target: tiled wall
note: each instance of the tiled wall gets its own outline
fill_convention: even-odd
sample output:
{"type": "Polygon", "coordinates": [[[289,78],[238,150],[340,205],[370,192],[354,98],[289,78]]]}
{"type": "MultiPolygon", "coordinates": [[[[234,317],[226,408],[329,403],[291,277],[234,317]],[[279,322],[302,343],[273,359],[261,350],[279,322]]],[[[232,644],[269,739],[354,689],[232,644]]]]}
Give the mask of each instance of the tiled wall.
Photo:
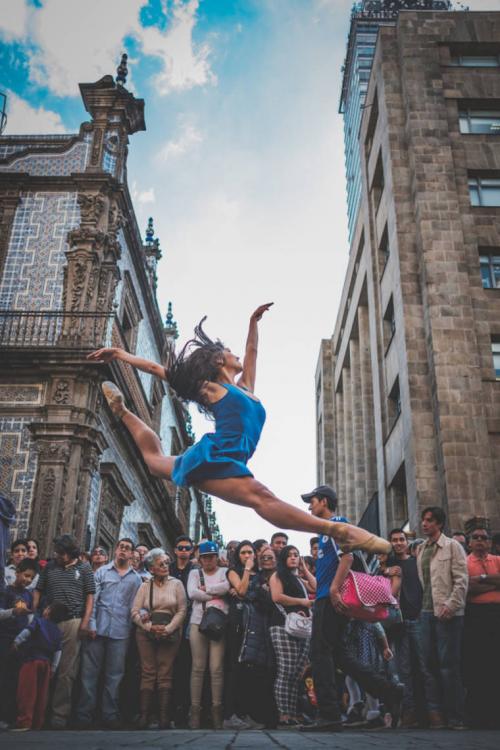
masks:
{"type": "MultiPolygon", "coordinates": [[[[90,138],[87,134],[84,140],[76,143],[66,152],[62,154],[42,154],[32,153],[15,159],[9,163],[0,165],[0,171],[17,172],[26,172],[31,175],[69,175],[74,172],[84,172],[87,163],[90,147],[90,138]]],[[[8,154],[8,149],[12,151],[21,150],[17,145],[12,145],[2,147],[7,153],[1,154],[5,158],[8,154]]],[[[27,146],[23,145],[23,149],[27,146]]]]}
{"type": "Polygon", "coordinates": [[[3,276],[0,282],[0,308],[21,309],[56,310],[61,308],[62,300],[63,267],[66,260],[64,252],[67,246],[66,238],[68,231],[79,224],[79,209],[76,198],[76,193],[70,192],[51,193],[47,192],[27,192],[22,198],[15,215],[3,276]]]}
{"type": "Polygon", "coordinates": [[[27,426],[33,419],[25,417],[0,417],[0,491],[12,500],[16,508],[17,515],[15,529],[15,534],[19,536],[25,534],[28,530],[30,509],[34,482],[37,468],[37,454],[34,448],[27,426]]]}

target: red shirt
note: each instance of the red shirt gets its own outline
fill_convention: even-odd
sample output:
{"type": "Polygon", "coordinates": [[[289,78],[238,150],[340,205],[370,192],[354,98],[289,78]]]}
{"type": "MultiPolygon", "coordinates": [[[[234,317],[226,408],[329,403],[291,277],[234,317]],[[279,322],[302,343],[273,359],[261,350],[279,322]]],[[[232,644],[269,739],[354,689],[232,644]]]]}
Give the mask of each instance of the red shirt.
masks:
{"type": "MultiPolygon", "coordinates": [[[[500,574],[500,556],[488,554],[483,558],[479,558],[472,553],[467,556],[467,563],[469,575],[471,577],[483,574],[492,575],[496,575],[500,574]]],[[[484,593],[471,596],[468,597],[468,602],[476,604],[483,604],[493,603],[500,604],[500,589],[493,591],[488,591],[484,593]]]]}

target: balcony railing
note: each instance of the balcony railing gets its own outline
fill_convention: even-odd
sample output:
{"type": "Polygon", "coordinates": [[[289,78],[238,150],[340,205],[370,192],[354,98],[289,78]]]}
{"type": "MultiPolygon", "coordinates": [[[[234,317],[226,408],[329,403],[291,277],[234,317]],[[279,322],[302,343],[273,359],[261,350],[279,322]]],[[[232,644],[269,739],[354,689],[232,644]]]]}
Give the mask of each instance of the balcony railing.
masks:
{"type": "Polygon", "coordinates": [[[50,348],[73,349],[94,349],[111,345],[113,323],[115,319],[114,314],[103,313],[50,311],[0,311],[0,348],[50,348]]]}

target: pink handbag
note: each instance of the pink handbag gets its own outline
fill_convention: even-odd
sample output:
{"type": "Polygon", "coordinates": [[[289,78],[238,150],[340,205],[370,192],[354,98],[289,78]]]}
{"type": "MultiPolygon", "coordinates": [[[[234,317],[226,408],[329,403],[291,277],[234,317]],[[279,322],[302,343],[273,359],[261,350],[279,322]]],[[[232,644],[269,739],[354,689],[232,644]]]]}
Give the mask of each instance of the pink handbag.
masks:
{"type": "Polygon", "coordinates": [[[348,609],[346,615],[351,618],[374,622],[386,620],[389,616],[391,606],[398,606],[398,601],[392,596],[390,579],[382,576],[350,571],[340,589],[341,599],[348,609]]]}

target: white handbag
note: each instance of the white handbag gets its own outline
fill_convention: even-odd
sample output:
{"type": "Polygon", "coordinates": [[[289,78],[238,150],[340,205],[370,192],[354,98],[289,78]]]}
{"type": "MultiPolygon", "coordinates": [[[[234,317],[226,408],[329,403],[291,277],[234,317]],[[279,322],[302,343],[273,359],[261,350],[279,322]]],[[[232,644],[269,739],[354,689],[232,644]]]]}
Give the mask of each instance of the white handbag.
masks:
{"type": "MultiPolygon", "coordinates": [[[[286,613],[286,611],[282,605],[276,605],[285,617],[284,629],[287,634],[292,637],[302,639],[310,639],[312,632],[312,616],[308,616],[304,615],[299,612],[292,612],[286,613]]],[[[304,594],[307,598],[307,591],[304,585],[300,579],[298,579],[304,591],[304,594]]]]}
{"type": "Polygon", "coordinates": [[[307,617],[297,612],[291,612],[286,615],[285,622],[285,632],[292,637],[303,639],[307,639],[311,637],[312,631],[312,617],[307,617]]]}

